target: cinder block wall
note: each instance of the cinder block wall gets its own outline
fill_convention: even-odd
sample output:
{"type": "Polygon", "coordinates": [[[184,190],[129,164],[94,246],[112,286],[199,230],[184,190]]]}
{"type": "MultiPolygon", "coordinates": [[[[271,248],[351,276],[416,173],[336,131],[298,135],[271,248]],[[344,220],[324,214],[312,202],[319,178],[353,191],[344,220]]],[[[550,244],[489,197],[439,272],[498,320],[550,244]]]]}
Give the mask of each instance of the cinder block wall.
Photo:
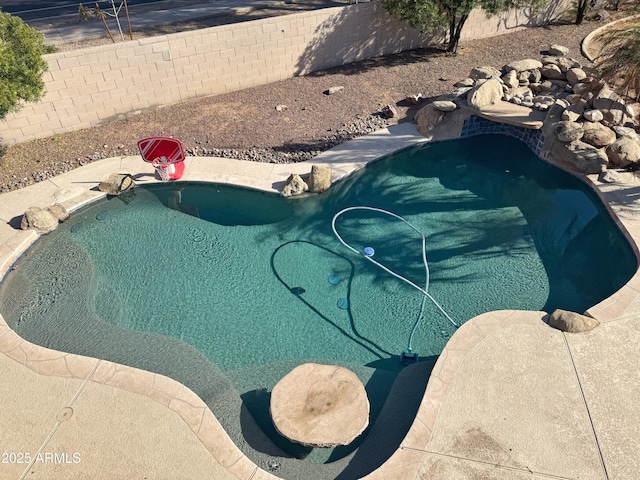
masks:
{"type": "MultiPolygon", "coordinates": [[[[46,94],[39,102],[26,105],[0,122],[0,135],[5,144],[13,144],[98,125],[111,119],[147,109],[264,84],[372,57],[420,47],[434,42],[406,25],[390,17],[378,2],[368,2],[180,33],[48,55],[49,70],[45,75],[46,94]]],[[[465,25],[462,38],[469,39],[506,33],[525,26],[547,21],[547,14],[534,20],[518,11],[489,19],[480,11],[474,11],[465,25]]],[[[571,0],[556,0],[567,3],[571,0]]]]}

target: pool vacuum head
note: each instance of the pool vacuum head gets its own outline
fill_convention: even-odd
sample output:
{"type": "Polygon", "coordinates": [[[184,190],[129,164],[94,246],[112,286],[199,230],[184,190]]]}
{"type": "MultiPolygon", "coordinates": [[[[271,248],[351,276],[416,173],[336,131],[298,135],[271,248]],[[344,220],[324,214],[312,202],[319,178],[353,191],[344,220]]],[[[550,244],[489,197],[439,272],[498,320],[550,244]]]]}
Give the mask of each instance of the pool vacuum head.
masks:
{"type": "Polygon", "coordinates": [[[404,366],[410,365],[418,362],[419,358],[418,354],[413,352],[402,352],[401,355],[401,364],[404,366]]]}

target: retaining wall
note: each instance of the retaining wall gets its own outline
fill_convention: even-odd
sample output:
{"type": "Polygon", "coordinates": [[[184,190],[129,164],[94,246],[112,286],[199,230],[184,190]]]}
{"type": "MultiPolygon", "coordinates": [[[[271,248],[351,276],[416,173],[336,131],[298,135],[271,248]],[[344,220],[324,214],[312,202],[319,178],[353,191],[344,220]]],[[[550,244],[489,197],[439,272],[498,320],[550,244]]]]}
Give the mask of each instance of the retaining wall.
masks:
{"type": "MultiPolygon", "coordinates": [[[[417,48],[434,43],[434,37],[428,38],[389,16],[378,2],[368,2],[161,36],[47,55],[49,68],[44,77],[46,93],[40,102],[26,105],[0,122],[0,136],[7,145],[98,125],[111,119],[156,107],[247,88],[381,55],[417,48]]],[[[476,39],[514,31],[525,27],[546,23],[563,12],[571,0],[554,0],[545,11],[535,17],[528,16],[525,11],[511,11],[488,19],[481,10],[473,11],[463,28],[462,39],[476,39]]]]}

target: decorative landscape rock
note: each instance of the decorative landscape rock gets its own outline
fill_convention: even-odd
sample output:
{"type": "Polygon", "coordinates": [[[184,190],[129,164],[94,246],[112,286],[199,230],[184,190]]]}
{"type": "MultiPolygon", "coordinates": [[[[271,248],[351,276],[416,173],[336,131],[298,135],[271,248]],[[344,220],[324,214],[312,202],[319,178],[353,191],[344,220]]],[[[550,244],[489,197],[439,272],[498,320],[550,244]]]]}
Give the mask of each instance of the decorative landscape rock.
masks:
{"type": "Polygon", "coordinates": [[[381,113],[383,117],[388,119],[396,117],[398,115],[397,111],[393,105],[389,104],[387,105],[386,105],[381,109],[381,113]]]}
{"type": "Polygon", "coordinates": [[[607,156],[604,151],[579,140],[568,143],[557,142],[553,144],[552,151],[553,158],[565,163],[573,169],[586,174],[594,174],[599,173],[606,169],[609,161],[607,156]]]}
{"type": "Polygon", "coordinates": [[[409,95],[405,97],[405,101],[410,105],[416,105],[420,103],[424,98],[424,96],[420,93],[412,95],[409,95]]]}
{"type": "Polygon", "coordinates": [[[55,209],[43,209],[39,207],[29,207],[24,214],[21,223],[21,229],[26,230],[30,228],[35,230],[39,234],[46,234],[56,229],[59,223],[59,219],[62,211],[66,214],[66,209],[58,204],[55,209]]]}
{"type": "Polygon", "coordinates": [[[607,153],[612,165],[624,168],[628,167],[640,161],[640,143],[629,137],[622,137],[611,144],[607,149],[607,153]]]}
{"type": "Polygon", "coordinates": [[[620,96],[607,87],[603,87],[594,97],[592,104],[593,108],[600,110],[603,115],[604,121],[614,125],[621,125],[626,121],[627,115],[625,102],[620,96]]]}
{"type": "Polygon", "coordinates": [[[604,147],[610,145],[616,141],[616,135],[613,130],[598,122],[586,122],[582,124],[584,134],[580,140],[596,147],[604,147]]]}
{"type": "Polygon", "coordinates": [[[135,184],[131,175],[115,173],[110,175],[98,185],[98,189],[108,195],[117,196],[123,192],[132,188],[135,184]]]}
{"type": "Polygon", "coordinates": [[[494,77],[500,78],[501,72],[495,68],[490,66],[483,66],[481,67],[477,67],[472,69],[470,73],[470,78],[474,80],[483,79],[488,79],[494,77]]]}
{"type": "Polygon", "coordinates": [[[308,186],[306,182],[297,174],[291,174],[288,178],[286,183],[281,193],[281,196],[288,197],[301,194],[308,191],[308,186]]]}
{"type": "Polygon", "coordinates": [[[539,69],[536,69],[529,72],[528,81],[531,83],[538,83],[542,80],[542,76],[539,69]]]}
{"type": "Polygon", "coordinates": [[[316,193],[320,193],[328,190],[331,185],[331,170],[329,167],[321,165],[312,165],[311,171],[308,180],[308,187],[310,192],[316,193]]]}
{"type": "Polygon", "coordinates": [[[501,77],[505,85],[510,88],[514,88],[518,87],[519,84],[517,72],[515,70],[511,70],[501,77]]]}
{"type": "Polygon", "coordinates": [[[436,109],[432,103],[429,104],[421,108],[414,117],[414,121],[416,125],[417,130],[423,134],[428,135],[430,131],[440,126],[445,118],[446,113],[436,109]]]}
{"type": "Polygon", "coordinates": [[[551,96],[547,95],[536,95],[537,96],[533,97],[533,103],[538,103],[546,106],[549,107],[555,103],[555,99],[551,96]]]}
{"type": "Polygon", "coordinates": [[[582,69],[578,68],[570,68],[565,73],[567,81],[572,85],[579,83],[587,77],[586,73],[582,69]]]}
{"type": "Polygon", "coordinates": [[[557,65],[562,73],[566,73],[569,69],[576,68],[581,68],[581,64],[573,58],[565,57],[556,58],[554,64],[557,65]]]}
{"type": "Polygon", "coordinates": [[[601,173],[598,178],[599,181],[605,183],[611,183],[628,184],[627,176],[631,174],[630,172],[624,173],[615,170],[609,169],[606,171],[601,173]]]}
{"type": "Polygon", "coordinates": [[[573,122],[577,122],[577,121],[582,115],[584,111],[584,107],[578,103],[579,104],[571,105],[566,108],[562,114],[562,120],[573,122]]]}
{"type": "Polygon", "coordinates": [[[477,109],[481,109],[484,107],[498,103],[502,99],[503,93],[502,86],[499,80],[492,78],[471,90],[467,95],[467,101],[469,105],[477,109]]]}
{"type": "Polygon", "coordinates": [[[541,62],[537,60],[533,59],[524,59],[522,60],[518,60],[511,62],[504,67],[505,71],[516,70],[514,71],[518,72],[529,70],[538,69],[543,66],[541,62]]]}
{"type": "Polygon", "coordinates": [[[548,80],[546,80],[534,86],[534,84],[530,85],[530,88],[537,93],[551,93],[554,88],[553,84],[548,80]]]}
{"type": "Polygon", "coordinates": [[[454,84],[454,87],[473,87],[475,83],[473,78],[468,77],[459,81],[454,84]]]}
{"type": "Polygon", "coordinates": [[[582,137],[584,133],[581,125],[575,122],[571,121],[561,121],[553,124],[553,130],[557,137],[561,142],[570,142],[578,140],[582,137]]]}
{"type": "Polygon", "coordinates": [[[276,430],[286,438],[304,445],[314,447],[331,447],[350,444],[365,430],[369,423],[370,406],[365,389],[356,375],[345,367],[308,363],[297,367],[279,381],[273,389],[270,402],[270,411],[276,430]]]}
{"type": "Polygon", "coordinates": [[[567,47],[559,45],[551,45],[548,50],[548,54],[550,55],[559,56],[563,56],[568,55],[569,51],[567,47]]]}
{"type": "Polygon", "coordinates": [[[342,91],[343,89],[344,91],[344,86],[334,86],[323,92],[327,95],[332,95],[342,91]]]}
{"type": "Polygon", "coordinates": [[[47,209],[54,217],[58,219],[59,223],[62,223],[69,219],[70,216],[66,208],[61,205],[56,203],[48,207],[47,209]]]}
{"type": "Polygon", "coordinates": [[[558,309],[557,309],[548,316],[547,321],[550,326],[564,332],[573,333],[577,333],[589,331],[600,325],[600,322],[594,318],[585,316],[574,312],[558,309]]]}
{"type": "Polygon", "coordinates": [[[638,136],[637,132],[632,128],[621,126],[614,126],[612,127],[618,137],[618,138],[627,137],[637,141],[640,141],[640,136],[638,136]]]}
{"type": "Polygon", "coordinates": [[[442,100],[438,100],[431,103],[437,110],[444,112],[450,112],[457,109],[457,106],[455,102],[442,100]]]}
{"type": "Polygon", "coordinates": [[[563,74],[558,66],[554,64],[549,64],[544,66],[540,70],[540,74],[545,78],[552,80],[561,80],[565,79],[565,75],[563,74]]]}
{"type": "Polygon", "coordinates": [[[421,109],[414,118],[418,131],[431,138],[448,138],[443,129],[450,128],[455,129],[468,118],[472,108],[477,114],[496,122],[522,124],[532,128],[542,127],[541,137],[545,141],[539,154],[544,158],[561,163],[566,168],[586,174],[601,173],[609,167],[640,168],[640,137],[628,121],[636,119],[634,109],[608,87],[605,81],[587,75],[578,61],[570,57],[566,48],[554,45],[541,61],[530,59],[514,61],[502,67],[503,74],[500,78],[498,69],[485,66],[474,68],[468,77],[455,84],[457,88],[453,93],[455,101],[445,108],[439,103],[431,104],[421,109]],[[457,106],[457,112],[446,114],[438,109],[452,109],[457,106]],[[546,118],[538,112],[532,110],[546,111],[546,118]]]}
{"type": "Polygon", "coordinates": [[[596,109],[591,109],[593,110],[588,110],[583,113],[584,118],[590,122],[598,122],[602,121],[604,117],[603,116],[602,112],[596,109]]]}
{"type": "Polygon", "coordinates": [[[470,91],[474,88],[472,87],[458,87],[457,89],[452,92],[452,96],[457,98],[462,97],[466,97],[469,91],[470,91]]]}
{"type": "Polygon", "coordinates": [[[275,110],[279,112],[283,112],[289,109],[287,105],[276,105],[275,110]]]}

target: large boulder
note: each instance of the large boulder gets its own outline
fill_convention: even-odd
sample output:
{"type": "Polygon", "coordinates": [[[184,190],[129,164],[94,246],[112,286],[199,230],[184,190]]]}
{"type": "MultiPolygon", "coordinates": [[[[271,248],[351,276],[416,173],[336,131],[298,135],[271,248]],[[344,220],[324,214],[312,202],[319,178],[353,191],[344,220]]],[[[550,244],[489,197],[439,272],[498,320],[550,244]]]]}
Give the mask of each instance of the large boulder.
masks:
{"type": "Polygon", "coordinates": [[[559,309],[557,309],[548,316],[547,319],[549,326],[550,326],[564,332],[575,333],[586,332],[600,325],[599,321],[593,318],[573,312],[559,309]]]}
{"type": "Polygon", "coordinates": [[[587,174],[596,174],[605,170],[608,164],[608,158],[604,151],[579,140],[568,143],[554,142],[551,151],[552,158],[554,158],[579,172],[587,174]]]}
{"type": "Polygon", "coordinates": [[[98,185],[98,189],[108,195],[117,196],[123,192],[130,189],[135,185],[132,177],[128,174],[114,173],[110,175],[98,185]]]}
{"type": "Polygon", "coordinates": [[[574,59],[567,57],[558,57],[555,63],[560,69],[562,73],[566,73],[569,69],[574,68],[581,68],[581,64],[574,59]]]}
{"type": "Polygon", "coordinates": [[[601,111],[605,122],[612,125],[623,125],[627,119],[627,111],[625,102],[619,95],[607,87],[603,87],[595,96],[592,103],[593,108],[601,111]]]}
{"type": "Polygon", "coordinates": [[[501,77],[501,72],[495,68],[490,66],[483,66],[481,67],[477,67],[472,69],[470,73],[469,78],[474,80],[483,79],[488,79],[494,77],[501,77]]]}
{"type": "Polygon", "coordinates": [[[289,197],[301,194],[308,191],[308,186],[306,182],[297,174],[291,174],[288,178],[286,183],[281,193],[281,195],[285,197],[289,197]]]}
{"type": "Polygon", "coordinates": [[[568,55],[569,51],[569,48],[561,45],[551,45],[548,50],[548,54],[550,55],[557,56],[564,56],[568,55]]]}
{"type": "Polygon", "coordinates": [[[474,79],[468,77],[459,81],[454,84],[454,87],[460,88],[461,87],[472,87],[476,84],[475,83],[474,79]]]}
{"type": "Polygon", "coordinates": [[[514,70],[512,70],[508,72],[503,76],[502,75],[502,79],[504,83],[507,87],[512,89],[517,87],[519,86],[519,82],[517,72],[514,70]]]}
{"type": "Polygon", "coordinates": [[[539,69],[535,69],[530,71],[529,70],[528,81],[531,83],[538,83],[542,80],[542,76],[540,71],[539,69]]]}
{"type": "Polygon", "coordinates": [[[582,126],[584,134],[581,140],[596,147],[604,147],[610,145],[616,141],[616,135],[614,131],[598,122],[584,122],[582,126]]]}
{"type": "Polygon", "coordinates": [[[550,64],[543,66],[540,70],[542,77],[547,79],[554,80],[563,80],[567,77],[563,74],[558,66],[554,64],[550,64]]]}
{"type": "Polygon", "coordinates": [[[637,164],[640,160],[640,143],[629,137],[622,137],[614,142],[607,148],[607,152],[610,162],[615,166],[625,168],[637,164]]]}
{"type": "Polygon", "coordinates": [[[525,59],[521,60],[518,60],[511,62],[503,67],[505,71],[515,70],[517,72],[529,70],[538,69],[542,67],[542,63],[540,61],[533,59],[525,59]]]}
{"type": "Polygon", "coordinates": [[[565,73],[567,81],[572,85],[579,83],[587,77],[586,73],[582,69],[578,68],[569,68],[565,73]]]}
{"type": "Polygon", "coordinates": [[[529,87],[531,90],[538,94],[549,94],[554,88],[553,84],[549,80],[545,80],[541,82],[534,84],[530,84],[529,87]]]}
{"type": "Polygon", "coordinates": [[[55,218],[57,218],[60,223],[64,222],[70,218],[69,214],[65,207],[57,203],[46,208],[55,218]]]}
{"type": "Polygon", "coordinates": [[[607,169],[598,176],[598,180],[604,183],[625,184],[629,185],[630,181],[638,185],[639,181],[633,172],[623,172],[611,169],[607,169]]]}
{"type": "Polygon", "coordinates": [[[37,233],[42,234],[46,234],[56,229],[60,221],[64,221],[68,218],[68,214],[65,208],[58,204],[46,209],[43,209],[39,207],[29,207],[25,212],[21,221],[21,229],[26,230],[30,228],[36,230],[37,233]]]}
{"type": "Polygon", "coordinates": [[[387,105],[386,105],[381,109],[381,113],[384,118],[390,119],[395,117],[399,114],[398,113],[396,109],[393,105],[389,104],[387,105]]]}
{"type": "Polygon", "coordinates": [[[453,111],[457,109],[457,104],[452,101],[444,100],[437,100],[433,102],[433,107],[440,111],[445,112],[449,112],[453,111]]]}
{"type": "Polygon", "coordinates": [[[614,126],[613,129],[615,131],[618,138],[627,137],[637,141],[640,141],[640,137],[635,130],[635,129],[629,127],[619,126],[614,126]]]}
{"type": "Polygon", "coordinates": [[[559,141],[567,143],[577,140],[581,139],[584,133],[583,130],[582,125],[572,121],[562,121],[556,122],[553,126],[553,130],[559,141]]]}
{"type": "Polygon", "coordinates": [[[308,180],[308,186],[310,192],[319,193],[323,192],[329,189],[331,185],[331,177],[332,175],[331,170],[329,167],[321,165],[312,165],[311,171],[308,180]]]}
{"type": "Polygon", "coordinates": [[[577,122],[577,120],[581,117],[584,112],[584,108],[580,103],[568,106],[562,114],[562,120],[573,122],[577,122]]]}
{"type": "Polygon", "coordinates": [[[467,101],[470,106],[480,110],[484,107],[498,103],[502,98],[503,92],[502,85],[499,80],[495,78],[492,78],[478,86],[473,88],[467,95],[467,101]]]}
{"type": "Polygon", "coordinates": [[[430,131],[439,126],[444,121],[446,113],[435,108],[435,106],[431,103],[418,110],[414,118],[417,130],[424,135],[428,135],[430,131]]]}

